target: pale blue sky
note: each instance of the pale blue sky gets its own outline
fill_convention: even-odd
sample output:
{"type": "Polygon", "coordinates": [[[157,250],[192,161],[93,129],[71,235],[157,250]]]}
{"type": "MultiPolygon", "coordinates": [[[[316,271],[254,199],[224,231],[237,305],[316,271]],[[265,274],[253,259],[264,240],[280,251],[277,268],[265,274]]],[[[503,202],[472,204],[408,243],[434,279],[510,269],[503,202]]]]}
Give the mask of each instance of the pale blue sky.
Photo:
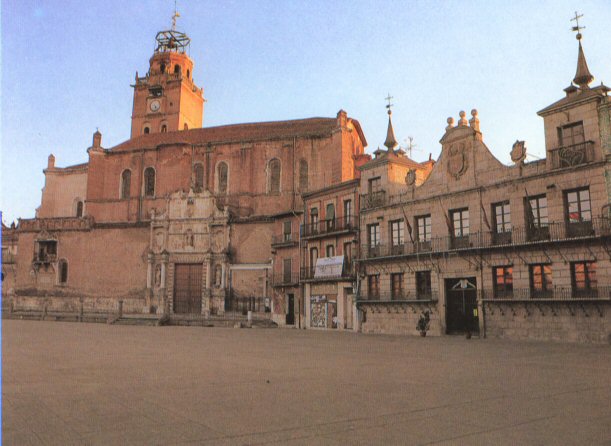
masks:
{"type": "MultiPolygon", "coordinates": [[[[485,144],[505,163],[514,140],[525,139],[530,154],[544,156],[543,125],[536,112],[562,97],[575,73],[577,46],[570,20],[576,9],[584,14],[583,46],[596,83],[611,85],[611,1],[341,1],[246,1],[178,1],[179,28],[192,38],[190,53],[195,62],[194,79],[205,91],[206,103],[204,127],[233,123],[291,119],[318,116],[334,117],[340,108],[361,122],[371,152],[384,142],[387,121],[384,99],[390,91],[395,103],[393,118],[397,138],[403,145],[408,136],[413,136],[418,150],[412,154],[416,161],[438,156],[447,116],[458,118],[458,111],[478,108],[485,144]]],[[[85,162],[93,131],[99,126],[105,148],[129,138],[133,81],[136,70],[145,74],[157,31],[169,27],[174,1],[64,1],[2,0],[2,81],[1,85],[2,203],[5,223],[17,217],[32,218],[40,200],[48,154],[55,153],[58,167],[85,162]]]]}

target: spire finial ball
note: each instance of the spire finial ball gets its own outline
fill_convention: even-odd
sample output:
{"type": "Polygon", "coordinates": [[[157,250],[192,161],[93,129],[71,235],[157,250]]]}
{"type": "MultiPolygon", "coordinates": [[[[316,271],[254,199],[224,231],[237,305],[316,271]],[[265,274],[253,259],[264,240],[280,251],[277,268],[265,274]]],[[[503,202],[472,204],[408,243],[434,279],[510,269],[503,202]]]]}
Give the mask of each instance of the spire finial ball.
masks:
{"type": "Polygon", "coordinates": [[[577,33],[576,36],[576,38],[577,40],[581,40],[582,36],[582,35],[581,33],[577,33]]]}

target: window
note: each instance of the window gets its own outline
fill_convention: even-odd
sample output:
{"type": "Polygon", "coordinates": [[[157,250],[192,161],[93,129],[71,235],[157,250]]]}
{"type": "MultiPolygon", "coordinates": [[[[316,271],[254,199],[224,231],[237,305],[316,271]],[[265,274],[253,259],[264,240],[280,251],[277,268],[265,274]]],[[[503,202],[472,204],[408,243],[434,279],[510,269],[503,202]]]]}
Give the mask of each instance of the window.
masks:
{"type": "Polygon", "coordinates": [[[495,220],[494,225],[495,223],[494,229],[496,233],[502,233],[511,232],[510,205],[509,200],[493,204],[493,212],[495,220]]]}
{"type": "Polygon", "coordinates": [[[316,225],[318,222],[318,210],[316,207],[312,207],[310,211],[310,222],[312,226],[312,231],[315,232],[317,228],[316,229],[316,225]]]}
{"type": "Polygon", "coordinates": [[[344,264],[344,269],[347,271],[351,271],[352,267],[352,242],[344,242],[343,246],[344,264]]]}
{"type": "Polygon", "coordinates": [[[183,130],[188,130],[189,128],[187,123],[184,123],[183,128],[183,130]]]}
{"type": "Polygon", "coordinates": [[[313,270],[315,267],[317,262],[318,256],[318,249],[315,247],[314,247],[310,249],[310,266],[313,270]]]}
{"type": "Polygon", "coordinates": [[[271,159],[268,165],[268,192],[272,194],[278,194],[280,191],[281,166],[279,159],[271,159]]]}
{"type": "Polygon", "coordinates": [[[391,300],[399,300],[404,298],[403,289],[403,283],[404,273],[391,273],[391,300]]]}
{"type": "Polygon", "coordinates": [[[493,284],[494,288],[493,290],[495,298],[511,298],[513,295],[513,266],[501,266],[499,267],[493,267],[493,284]]]}
{"type": "Polygon", "coordinates": [[[550,264],[535,264],[530,266],[530,282],[531,296],[535,298],[541,298],[552,297],[552,269],[550,264]]]}
{"type": "Polygon", "coordinates": [[[150,128],[147,126],[145,126],[143,130],[144,135],[145,134],[149,134],[150,132],[150,128]]]}
{"type": "Polygon", "coordinates": [[[167,126],[166,124],[162,124],[161,127],[160,131],[162,132],[160,133],[166,133],[167,131],[167,126]]]}
{"type": "Polygon", "coordinates": [[[38,241],[37,259],[39,262],[43,262],[47,263],[55,260],[57,253],[57,241],[53,240],[46,240],[42,241],[38,241]]]}
{"type": "Polygon", "coordinates": [[[289,258],[283,260],[283,283],[291,283],[292,279],[292,260],[293,259],[289,258]]]}
{"type": "Polygon", "coordinates": [[[432,299],[431,276],[431,271],[417,271],[416,274],[416,287],[417,299],[432,299]]]}
{"type": "Polygon", "coordinates": [[[203,190],[204,184],[204,169],[202,164],[200,163],[196,163],[193,168],[193,173],[194,189],[196,192],[200,192],[203,190]]]}
{"type": "Polygon", "coordinates": [[[377,223],[373,224],[368,225],[368,237],[369,245],[372,247],[376,246],[380,244],[380,225],[377,223]]]}
{"type": "Polygon", "coordinates": [[[217,192],[220,194],[226,194],[228,187],[228,165],[224,162],[219,162],[217,169],[217,177],[218,175],[217,184],[217,192]]]}
{"type": "Polygon", "coordinates": [[[469,212],[467,208],[463,209],[450,211],[453,234],[454,237],[463,237],[469,235],[469,212]]]}
{"type": "Polygon", "coordinates": [[[371,300],[378,299],[380,298],[379,289],[379,274],[374,274],[376,275],[369,275],[368,278],[368,298],[371,300]]]}
{"type": "MultiPolygon", "coordinates": [[[[149,91],[150,95],[154,97],[161,97],[163,93],[163,88],[160,86],[156,86],[149,89],[149,91]]],[[[165,72],[165,65],[162,64],[161,67],[161,71],[164,72],[165,72]]]]}
{"type": "Polygon", "coordinates": [[[352,200],[348,199],[349,200],[344,200],[344,217],[347,225],[348,224],[349,225],[351,221],[353,209],[352,211],[352,200]]]}
{"type": "Polygon", "coordinates": [[[80,218],[81,217],[83,216],[83,201],[79,200],[76,203],[76,217],[80,218]]]}
{"type": "Polygon", "coordinates": [[[181,72],[181,66],[177,64],[174,67],[174,73],[176,74],[180,74],[181,72]]]}
{"type": "Polygon", "coordinates": [[[299,170],[299,186],[301,191],[306,191],[308,188],[308,165],[307,161],[302,159],[301,161],[300,159],[299,170]]]}
{"type": "Polygon", "coordinates": [[[187,79],[190,79],[190,71],[191,70],[187,69],[186,74],[187,79]]]}
{"type": "Polygon", "coordinates": [[[285,221],[283,224],[283,241],[288,242],[290,242],[292,237],[292,226],[291,221],[285,221]]]}
{"type": "Polygon", "coordinates": [[[399,246],[404,244],[404,222],[401,218],[401,220],[390,221],[390,226],[391,238],[392,246],[399,246]]]}
{"type": "Polygon", "coordinates": [[[381,189],[381,177],[376,177],[368,180],[368,193],[375,193],[380,191],[381,189]]]}
{"type": "Polygon", "coordinates": [[[571,271],[572,293],[573,297],[597,297],[597,289],[596,266],[596,262],[573,262],[571,265],[571,271]]]}
{"type": "Polygon", "coordinates": [[[327,245],[326,248],[326,257],[331,257],[335,256],[335,249],[334,245],[327,245]]]}
{"type": "Polygon", "coordinates": [[[417,240],[420,242],[431,242],[431,215],[416,216],[416,230],[417,240]]]}
{"type": "Polygon", "coordinates": [[[589,188],[584,188],[565,192],[565,207],[566,213],[565,218],[568,225],[568,235],[573,237],[578,236],[586,236],[592,234],[592,221],[591,206],[589,188]]]}
{"type": "Polygon", "coordinates": [[[68,264],[66,260],[65,259],[61,259],[58,266],[59,272],[59,284],[63,284],[67,283],[68,277],[68,264]]]}
{"type": "Polygon", "coordinates": [[[155,197],[155,170],[151,167],[147,167],[144,172],[144,193],[145,197],[155,197]]]}
{"type": "Polygon", "coordinates": [[[549,239],[548,213],[547,204],[547,199],[545,195],[539,195],[541,196],[527,197],[526,202],[526,216],[528,232],[528,237],[530,241],[542,240],[549,239]]]}
{"type": "Polygon", "coordinates": [[[566,125],[558,128],[559,144],[560,147],[565,147],[577,144],[583,143],[585,140],[584,135],[583,122],[578,122],[572,124],[566,125]]]}
{"type": "Polygon", "coordinates": [[[166,66],[163,62],[160,66],[160,71],[161,73],[165,73],[166,69],[166,66]]]}
{"type": "Polygon", "coordinates": [[[330,203],[326,205],[326,222],[327,230],[329,231],[334,230],[335,226],[335,209],[334,204],[330,203]]]}
{"type": "Polygon", "coordinates": [[[131,171],[127,169],[122,172],[121,177],[120,199],[127,199],[130,197],[131,177],[131,171]]]}

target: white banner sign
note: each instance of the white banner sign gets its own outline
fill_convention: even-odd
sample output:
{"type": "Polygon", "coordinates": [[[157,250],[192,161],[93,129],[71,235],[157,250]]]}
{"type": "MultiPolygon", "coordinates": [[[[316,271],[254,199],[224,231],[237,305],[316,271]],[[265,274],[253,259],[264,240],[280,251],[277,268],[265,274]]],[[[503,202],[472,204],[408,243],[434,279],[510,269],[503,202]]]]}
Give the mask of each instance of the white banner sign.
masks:
{"type": "Polygon", "coordinates": [[[336,277],[341,277],[342,273],[344,257],[342,256],[336,256],[334,257],[330,257],[318,258],[316,264],[314,278],[336,277]]]}

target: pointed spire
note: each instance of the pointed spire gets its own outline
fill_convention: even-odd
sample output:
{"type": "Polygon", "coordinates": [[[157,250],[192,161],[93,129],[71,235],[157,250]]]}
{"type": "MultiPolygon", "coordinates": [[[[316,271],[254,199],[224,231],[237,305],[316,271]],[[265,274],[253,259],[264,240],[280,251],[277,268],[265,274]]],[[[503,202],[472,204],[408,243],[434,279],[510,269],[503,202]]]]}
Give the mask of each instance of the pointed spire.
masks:
{"type": "Polygon", "coordinates": [[[393,150],[398,144],[395,137],[391,118],[392,113],[390,109],[388,112],[389,117],[387,133],[386,139],[384,143],[384,144],[388,149],[389,152],[393,152],[393,150]]]}
{"type": "Polygon", "coordinates": [[[579,19],[584,16],[575,12],[575,17],[570,20],[575,21],[576,25],[572,27],[572,31],[577,32],[576,37],[579,43],[578,55],[577,70],[573,82],[582,89],[588,89],[590,84],[594,78],[588,68],[586,60],[581,43],[582,35],[580,31],[586,27],[584,27],[579,25],[579,19]]]}
{"type": "Polygon", "coordinates": [[[579,45],[578,56],[577,68],[575,76],[573,82],[577,85],[582,89],[587,89],[594,78],[592,74],[590,73],[583,50],[581,42],[581,34],[578,34],[579,45]]]}

